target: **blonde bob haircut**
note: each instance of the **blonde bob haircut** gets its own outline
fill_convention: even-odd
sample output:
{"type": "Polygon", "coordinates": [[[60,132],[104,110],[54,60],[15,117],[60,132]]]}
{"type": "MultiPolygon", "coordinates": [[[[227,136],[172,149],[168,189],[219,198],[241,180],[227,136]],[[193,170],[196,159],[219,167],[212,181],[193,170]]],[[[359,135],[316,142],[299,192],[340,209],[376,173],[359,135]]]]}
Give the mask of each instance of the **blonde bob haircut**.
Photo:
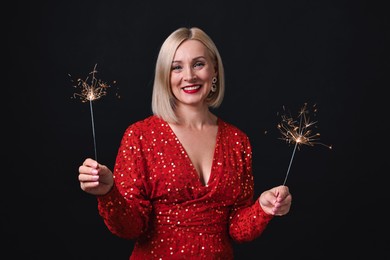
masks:
{"type": "Polygon", "coordinates": [[[176,30],[168,36],[161,46],[156,63],[152,97],[152,110],[153,114],[158,116],[164,120],[171,123],[177,123],[178,119],[175,112],[175,106],[176,100],[172,92],[170,84],[170,79],[172,63],[175,53],[180,44],[187,40],[197,40],[204,44],[208,50],[217,72],[217,89],[215,92],[211,92],[207,99],[208,107],[215,108],[219,107],[223,100],[225,88],[224,71],[222,60],[218,50],[214,42],[205,32],[196,27],[188,28],[183,27],[176,30]]]}

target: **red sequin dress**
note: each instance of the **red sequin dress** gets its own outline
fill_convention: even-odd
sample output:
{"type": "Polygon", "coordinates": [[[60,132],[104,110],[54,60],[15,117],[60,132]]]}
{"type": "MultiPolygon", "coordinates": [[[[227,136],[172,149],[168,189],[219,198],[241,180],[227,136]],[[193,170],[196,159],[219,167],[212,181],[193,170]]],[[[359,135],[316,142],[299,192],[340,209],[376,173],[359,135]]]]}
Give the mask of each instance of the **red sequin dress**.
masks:
{"type": "Polygon", "coordinates": [[[264,213],[257,200],[253,200],[254,192],[254,182],[252,172],[252,152],[248,137],[236,127],[218,118],[218,130],[211,173],[208,185],[203,185],[185,150],[168,124],[156,116],[151,116],[129,126],[124,133],[115,163],[114,172],[115,185],[109,193],[103,196],[98,196],[98,210],[108,228],[113,234],[123,238],[136,240],[130,259],[233,259],[232,241],[239,243],[253,240],[261,234],[273,216],[264,213]]]}

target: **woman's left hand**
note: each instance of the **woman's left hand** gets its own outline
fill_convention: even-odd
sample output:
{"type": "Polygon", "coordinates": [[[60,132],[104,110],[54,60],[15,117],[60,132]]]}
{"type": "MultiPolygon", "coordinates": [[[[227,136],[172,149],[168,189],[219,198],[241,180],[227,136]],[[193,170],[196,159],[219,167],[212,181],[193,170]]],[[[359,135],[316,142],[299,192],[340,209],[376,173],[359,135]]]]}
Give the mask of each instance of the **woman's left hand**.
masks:
{"type": "Polygon", "coordinates": [[[260,205],[264,211],[268,214],[277,216],[281,216],[285,215],[289,212],[291,205],[292,200],[292,196],[289,191],[288,187],[284,185],[280,185],[269,190],[263,192],[260,196],[259,201],[260,205]]]}

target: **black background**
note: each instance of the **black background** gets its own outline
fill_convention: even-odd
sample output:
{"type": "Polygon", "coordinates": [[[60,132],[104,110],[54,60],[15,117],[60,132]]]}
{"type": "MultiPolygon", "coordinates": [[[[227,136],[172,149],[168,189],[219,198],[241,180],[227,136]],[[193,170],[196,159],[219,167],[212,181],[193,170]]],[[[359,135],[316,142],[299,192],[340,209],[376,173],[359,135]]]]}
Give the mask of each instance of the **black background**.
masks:
{"type": "Polygon", "coordinates": [[[388,107],[385,98],[389,83],[389,25],[388,10],[377,1],[298,1],[47,1],[15,2],[5,9],[4,50],[3,120],[3,160],[1,208],[1,232],[6,243],[2,243],[2,252],[9,259],[128,259],[134,242],[116,238],[107,230],[98,214],[95,198],[81,191],[77,178],[78,167],[86,157],[94,157],[90,106],[72,98],[74,91],[72,80],[84,79],[97,63],[98,78],[109,83],[116,81],[106,96],[93,103],[98,158],[100,162],[112,168],[122,134],[128,125],[151,114],[151,96],[155,62],[162,42],[172,31],[182,26],[196,26],[205,30],[217,44],[224,62],[226,75],[226,97],[221,107],[214,111],[217,115],[245,131],[252,141],[256,195],[283,182],[293,148],[282,141],[276,126],[280,119],[277,114],[285,105],[294,115],[305,102],[318,107],[316,119],[322,142],[333,146],[332,151],[320,145],[312,147],[305,146],[296,153],[287,182],[293,197],[293,204],[289,215],[273,220],[260,238],[250,243],[235,245],[236,259],[330,259],[344,257],[379,259],[388,257],[387,240],[382,237],[388,233],[386,216],[388,200],[387,176],[388,172],[388,107]]]}

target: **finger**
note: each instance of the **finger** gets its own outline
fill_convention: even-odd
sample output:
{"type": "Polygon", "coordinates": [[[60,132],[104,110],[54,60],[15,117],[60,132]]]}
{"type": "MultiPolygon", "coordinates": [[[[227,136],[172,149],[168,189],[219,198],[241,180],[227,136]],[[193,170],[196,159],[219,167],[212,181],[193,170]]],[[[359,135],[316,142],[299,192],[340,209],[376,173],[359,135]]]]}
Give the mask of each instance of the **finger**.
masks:
{"type": "Polygon", "coordinates": [[[90,158],[88,158],[83,162],[83,166],[91,167],[93,168],[97,168],[98,166],[98,165],[97,161],[94,160],[90,158]]]}
{"type": "Polygon", "coordinates": [[[88,191],[95,188],[99,186],[99,182],[80,182],[80,186],[83,191],[88,191]]]}
{"type": "Polygon", "coordinates": [[[290,196],[291,196],[289,192],[289,191],[288,187],[284,186],[279,190],[279,192],[277,197],[277,201],[281,201],[284,200],[290,196]]]}
{"type": "Polygon", "coordinates": [[[81,182],[95,182],[99,181],[99,175],[95,175],[83,174],[79,174],[78,176],[78,180],[81,182]]]}
{"type": "Polygon", "coordinates": [[[290,194],[289,193],[286,197],[282,197],[278,198],[277,202],[274,204],[277,205],[278,207],[286,205],[291,205],[292,198],[290,194]]]}
{"type": "Polygon", "coordinates": [[[288,205],[279,205],[279,207],[274,207],[273,210],[274,215],[281,216],[285,215],[289,212],[290,206],[288,205]]]}

